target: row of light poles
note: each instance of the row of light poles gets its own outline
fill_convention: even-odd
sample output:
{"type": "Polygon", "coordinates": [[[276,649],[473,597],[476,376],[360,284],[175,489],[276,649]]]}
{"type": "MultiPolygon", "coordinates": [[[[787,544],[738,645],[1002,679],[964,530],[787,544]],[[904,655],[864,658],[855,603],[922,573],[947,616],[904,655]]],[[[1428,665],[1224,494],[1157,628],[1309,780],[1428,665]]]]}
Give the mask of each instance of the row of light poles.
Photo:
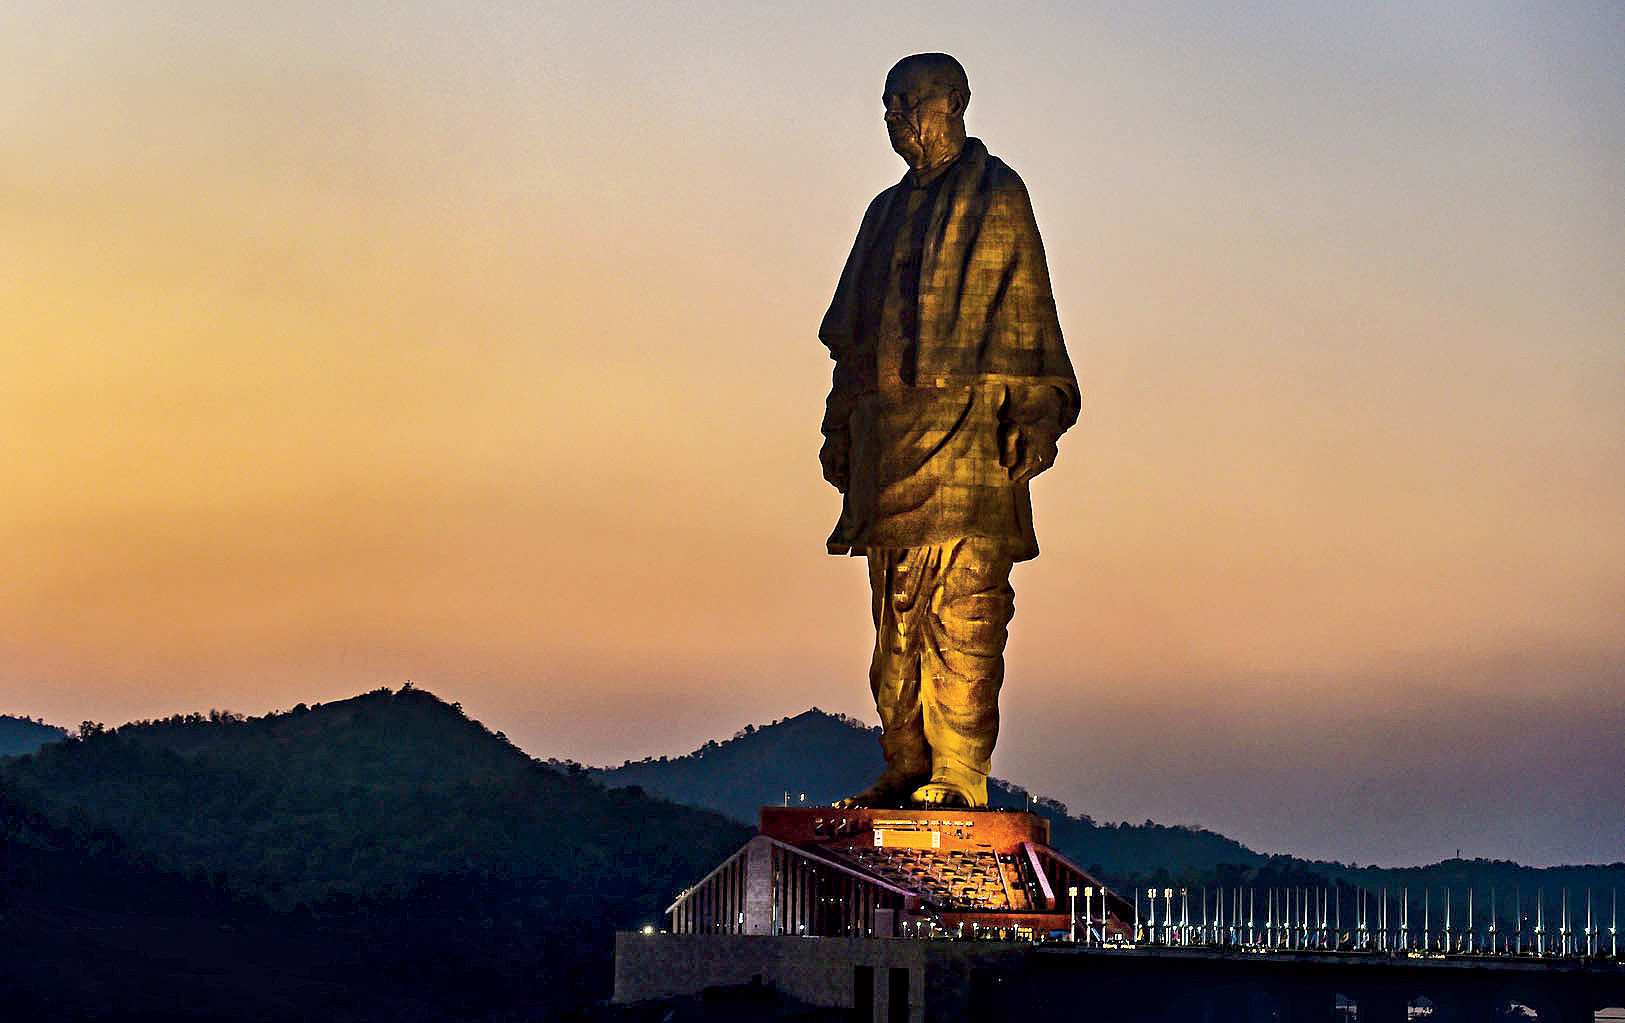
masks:
{"type": "MultiPolygon", "coordinates": [[[[1175,888],[1145,888],[1148,912],[1142,924],[1140,909],[1141,889],[1134,889],[1132,941],[1171,946],[1226,946],[1291,950],[1336,949],[1377,952],[1501,955],[1524,955],[1525,918],[1520,890],[1515,892],[1515,927],[1509,937],[1499,928],[1497,890],[1491,887],[1488,928],[1481,934],[1476,928],[1475,890],[1466,892],[1467,925],[1458,932],[1451,921],[1455,901],[1446,888],[1441,927],[1433,928],[1432,890],[1423,889],[1421,941],[1412,942],[1410,889],[1400,889],[1397,927],[1391,923],[1389,889],[1357,890],[1353,932],[1343,932],[1341,892],[1324,889],[1294,888],[1266,890],[1264,917],[1258,917],[1256,889],[1217,889],[1210,904],[1208,888],[1201,889],[1200,922],[1192,926],[1189,888],[1177,889],[1179,918],[1175,920],[1175,888]],[[1162,903],[1160,921],[1156,905],[1162,903]]],[[[1529,952],[1537,956],[1599,958],[1606,942],[1609,958],[1619,959],[1618,890],[1610,890],[1610,924],[1604,931],[1591,889],[1586,889],[1585,929],[1572,928],[1569,891],[1562,890],[1559,928],[1547,931],[1543,890],[1537,892],[1529,952]]],[[[1078,942],[1078,895],[1084,895],[1084,943],[1104,943],[1108,917],[1105,887],[1069,885],[1071,905],[1070,941],[1078,942]],[[1098,891],[1101,929],[1094,931],[1094,899],[1098,891]]]]}
{"type": "Polygon", "coordinates": [[[1078,941],[1077,901],[1080,891],[1084,897],[1084,942],[1090,944],[1100,943],[1104,941],[1108,915],[1106,902],[1107,888],[1092,886],[1081,886],[1072,883],[1067,890],[1071,901],[1070,940],[1075,943],[1078,941]],[[1097,937],[1093,930],[1093,905],[1097,891],[1099,896],[1101,930],[1097,937]]]}

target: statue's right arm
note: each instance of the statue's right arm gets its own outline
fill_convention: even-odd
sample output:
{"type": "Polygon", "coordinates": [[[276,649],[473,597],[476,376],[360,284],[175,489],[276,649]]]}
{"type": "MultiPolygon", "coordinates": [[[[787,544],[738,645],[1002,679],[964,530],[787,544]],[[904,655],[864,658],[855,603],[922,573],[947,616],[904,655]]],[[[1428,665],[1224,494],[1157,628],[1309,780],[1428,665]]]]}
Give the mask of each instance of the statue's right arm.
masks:
{"type": "Polygon", "coordinates": [[[824,438],[820,458],[824,478],[840,492],[845,494],[850,481],[850,435],[851,389],[843,379],[843,369],[841,357],[836,353],[836,365],[834,370],[831,390],[826,400],[826,408],[821,428],[824,438]]]}
{"type": "Polygon", "coordinates": [[[895,192],[895,187],[879,194],[869,205],[843,269],[832,303],[821,324],[819,335],[835,363],[822,426],[824,440],[820,455],[824,478],[844,494],[850,481],[850,421],[853,402],[861,383],[857,361],[854,357],[855,340],[852,335],[856,320],[857,283],[863,257],[884,211],[886,198],[895,192]]]}

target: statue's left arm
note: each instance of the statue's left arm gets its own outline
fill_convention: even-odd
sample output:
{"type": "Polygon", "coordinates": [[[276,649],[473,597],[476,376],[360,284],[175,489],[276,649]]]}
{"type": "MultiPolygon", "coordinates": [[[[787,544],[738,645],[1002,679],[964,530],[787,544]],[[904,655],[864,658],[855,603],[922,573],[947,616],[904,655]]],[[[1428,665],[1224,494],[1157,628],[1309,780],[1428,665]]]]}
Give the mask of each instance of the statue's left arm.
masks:
{"type": "Polygon", "coordinates": [[[1043,246],[1026,189],[1014,172],[1006,170],[1008,177],[995,191],[991,211],[1011,238],[1008,263],[1003,274],[1004,292],[996,315],[1007,322],[1000,332],[1037,356],[1037,374],[1008,378],[999,431],[1001,461],[1015,482],[1026,482],[1054,464],[1059,437],[1077,420],[1081,404],[1079,388],[1062,337],[1043,246]]]}

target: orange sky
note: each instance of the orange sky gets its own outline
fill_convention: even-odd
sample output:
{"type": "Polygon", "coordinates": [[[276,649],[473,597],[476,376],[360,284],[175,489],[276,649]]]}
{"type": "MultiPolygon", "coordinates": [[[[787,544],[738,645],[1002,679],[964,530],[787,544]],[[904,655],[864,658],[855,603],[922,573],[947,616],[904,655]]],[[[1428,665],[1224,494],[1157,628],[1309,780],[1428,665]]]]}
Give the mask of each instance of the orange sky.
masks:
{"type": "Polygon", "coordinates": [[[838,499],[818,477],[816,432],[830,365],[814,333],[865,204],[903,169],[885,142],[878,91],[890,62],[917,49],[955,52],[973,83],[970,129],[1022,173],[1032,193],[1086,410],[1034,497],[1043,558],[1020,569],[997,771],[1102,817],[1205,823],[1266,849],[1398,863],[1463,852],[1547,861],[1625,857],[1625,752],[1625,14],[1600,7],[1394,4],[1334,16],[1282,5],[1135,5],[1134,11],[1018,5],[989,25],[986,4],[945,4],[926,28],[918,6],[263,4],[10,4],[0,24],[0,707],[69,724],[223,706],[253,714],[410,679],[462,704],[535,754],[602,762],[675,751],[814,704],[866,717],[867,605],[861,565],[822,554],[838,499]]]}

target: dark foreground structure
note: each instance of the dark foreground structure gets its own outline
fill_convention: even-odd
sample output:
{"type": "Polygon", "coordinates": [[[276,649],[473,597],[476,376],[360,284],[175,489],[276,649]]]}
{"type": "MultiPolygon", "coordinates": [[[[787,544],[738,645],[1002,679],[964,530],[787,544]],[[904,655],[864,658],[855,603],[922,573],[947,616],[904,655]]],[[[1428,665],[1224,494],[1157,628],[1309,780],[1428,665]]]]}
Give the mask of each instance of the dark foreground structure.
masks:
{"type": "Polygon", "coordinates": [[[808,1005],[846,1009],[857,1023],[937,1023],[942,1020],[1004,1023],[1056,1016],[1138,1023],[1404,1023],[1412,1017],[1432,1023],[1494,1023],[1530,1020],[1529,1009],[1544,1023],[1591,1023],[1597,1010],[1625,1004],[1625,973],[1617,965],[1493,960],[1434,959],[1322,953],[1255,954],[1163,949],[1101,948],[999,941],[646,934],[618,934],[614,1000],[622,1004],[673,997],[715,987],[760,983],[808,1005]]]}

